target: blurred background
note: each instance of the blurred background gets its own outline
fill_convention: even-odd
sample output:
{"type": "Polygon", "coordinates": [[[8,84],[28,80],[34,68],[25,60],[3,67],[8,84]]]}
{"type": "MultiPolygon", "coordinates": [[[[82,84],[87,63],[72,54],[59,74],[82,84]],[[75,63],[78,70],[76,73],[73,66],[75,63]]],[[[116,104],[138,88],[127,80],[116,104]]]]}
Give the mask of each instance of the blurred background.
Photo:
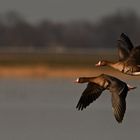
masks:
{"type": "Polygon", "coordinates": [[[139,87],[131,94],[127,98],[127,110],[125,115],[123,124],[118,125],[112,114],[110,96],[104,93],[97,102],[89,107],[83,112],[78,112],[75,107],[86,85],[76,85],[72,82],[79,76],[95,76],[104,73],[116,76],[121,79],[135,86],[139,86],[139,77],[135,77],[127,76],[109,68],[95,68],[95,64],[101,59],[113,60],[117,60],[117,41],[122,32],[126,33],[131,39],[135,46],[140,44],[140,11],[139,7],[140,3],[138,0],[124,0],[118,1],[108,0],[104,1],[100,0],[45,0],[2,0],[0,3],[0,138],[4,140],[10,139],[13,140],[39,140],[37,139],[58,140],[80,140],[91,139],[102,140],[100,139],[111,140],[125,139],[130,140],[139,138],[140,121],[139,120],[140,115],[139,100],[139,87]]]}

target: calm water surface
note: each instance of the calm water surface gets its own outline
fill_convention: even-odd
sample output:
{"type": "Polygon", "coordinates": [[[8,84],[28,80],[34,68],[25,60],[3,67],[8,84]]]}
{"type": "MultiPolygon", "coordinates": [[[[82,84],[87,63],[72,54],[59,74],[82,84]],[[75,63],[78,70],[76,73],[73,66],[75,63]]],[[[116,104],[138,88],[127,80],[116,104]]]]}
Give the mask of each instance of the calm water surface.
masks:
{"type": "Polygon", "coordinates": [[[139,88],[129,94],[127,98],[127,110],[122,124],[119,124],[116,122],[112,113],[111,106],[110,95],[105,92],[100,98],[100,100],[98,100],[83,111],[77,111],[75,107],[86,85],[82,84],[73,84],[73,79],[47,79],[43,80],[31,79],[24,80],[20,79],[0,79],[0,139],[3,140],[88,140],[92,139],[97,140],[122,140],[120,139],[127,140],[138,139],[140,138],[140,81],[128,81],[130,84],[138,86],[139,88]]]}

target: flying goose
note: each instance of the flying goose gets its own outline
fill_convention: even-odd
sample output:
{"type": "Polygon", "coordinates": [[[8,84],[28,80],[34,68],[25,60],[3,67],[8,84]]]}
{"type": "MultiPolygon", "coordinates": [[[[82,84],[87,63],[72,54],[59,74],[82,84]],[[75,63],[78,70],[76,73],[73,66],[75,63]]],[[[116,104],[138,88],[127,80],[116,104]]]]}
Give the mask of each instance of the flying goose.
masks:
{"type": "Polygon", "coordinates": [[[100,96],[103,91],[107,89],[108,90],[111,92],[112,102],[112,107],[114,114],[115,117],[118,123],[121,123],[123,119],[125,113],[126,107],[126,103],[125,99],[127,95],[127,92],[132,89],[134,89],[137,87],[133,87],[118,79],[112,76],[104,74],[102,74],[96,77],[83,77],[77,78],[75,82],[78,83],[88,83],[86,88],[82,94],[78,103],[76,107],[78,110],[82,110],[88,106],[88,105],[94,101],[100,96]]]}
{"type": "Polygon", "coordinates": [[[130,75],[140,75],[140,46],[134,47],[131,41],[127,35],[123,33],[120,35],[120,39],[119,39],[117,44],[118,48],[119,60],[117,62],[113,62],[104,60],[99,61],[96,65],[97,66],[106,66],[106,65],[118,70],[122,72],[123,73],[130,75]]]}

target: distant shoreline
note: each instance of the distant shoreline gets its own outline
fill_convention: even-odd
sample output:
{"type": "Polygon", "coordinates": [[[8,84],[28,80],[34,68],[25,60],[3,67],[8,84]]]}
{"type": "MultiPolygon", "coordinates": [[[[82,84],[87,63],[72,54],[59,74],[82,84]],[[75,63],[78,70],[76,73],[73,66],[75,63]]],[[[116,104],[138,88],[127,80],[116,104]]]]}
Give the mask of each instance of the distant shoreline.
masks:
{"type": "Polygon", "coordinates": [[[140,76],[131,76],[123,74],[115,70],[111,69],[97,68],[99,69],[93,68],[83,68],[77,67],[79,68],[63,67],[55,67],[37,66],[31,66],[33,67],[27,66],[17,66],[11,67],[13,66],[0,66],[0,78],[74,78],[82,76],[95,76],[100,74],[103,73],[109,74],[123,79],[139,79],[140,77],[140,76]]]}

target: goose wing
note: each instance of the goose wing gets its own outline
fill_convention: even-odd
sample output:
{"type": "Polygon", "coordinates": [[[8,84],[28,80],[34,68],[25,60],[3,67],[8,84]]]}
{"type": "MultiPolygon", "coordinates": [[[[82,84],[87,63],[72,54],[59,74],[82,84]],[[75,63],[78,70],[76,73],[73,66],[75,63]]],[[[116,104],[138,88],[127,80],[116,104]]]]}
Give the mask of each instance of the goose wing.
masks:
{"type": "Polygon", "coordinates": [[[134,48],[132,43],[128,36],[126,34],[122,33],[120,36],[120,38],[117,43],[118,49],[119,60],[126,60],[129,56],[130,53],[133,48],[134,48]]]}
{"type": "Polygon", "coordinates": [[[134,48],[133,49],[130,54],[130,55],[127,60],[127,64],[128,63],[136,65],[140,65],[140,46],[138,46],[134,48]]]}
{"type": "MultiPolygon", "coordinates": [[[[127,62],[135,65],[140,65],[140,46],[134,47],[131,41],[127,35],[123,33],[122,33],[120,37],[121,40],[120,41],[122,45],[121,47],[126,46],[125,48],[127,48],[129,54],[130,54],[127,60],[127,62]]],[[[124,54],[124,56],[126,52],[124,51],[122,51],[124,54]]]]}
{"type": "Polygon", "coordinates": [[[123,42],[120,40],[118,40],[117,47],[118,45],[118,49],[119,61],[126,60],[129,56],[129,54],[128,50],[126,50],[124,42],[123,42]]]}
{"type": "Polygon", "coordinates": [[[119,123],[121,123],[123,119],[126,109],[126,103],[125,99],[127,95],[128,89],[128,88],[124,83],[124,86],[120,89],[119,90],[117,89],[113,91],[112,92],[112,107],[115,118],[119,123]]]}
{"type": "Polygon", "coordinates": [[[125,60],[126,58],[127,63],[136,65],[140,65],[140,46],[134,47],[131,41],[127,35],[123,33],[122,33],[120,37],[120,40],[118,40],[119,56],[121,60],[125,60]]]}
{"type": "Polygon", "coordinates": [[[123,32],[120,36],[120,39],[124,42],[125,46],[129,51],[130,52],[134,47],[131,41],[128,36],[124,33],[123,32]]]}
{"type": "Polygon", "coordinates": [[[94,83],[90,83],[92,82],[88,83],[87,87],[86,88],[82,94],[78,103],[76,107],[78,110],[82,110],[87,107],[87,106],[98,98],[101,94],[104,89],[104,88],[94,83]]]}

